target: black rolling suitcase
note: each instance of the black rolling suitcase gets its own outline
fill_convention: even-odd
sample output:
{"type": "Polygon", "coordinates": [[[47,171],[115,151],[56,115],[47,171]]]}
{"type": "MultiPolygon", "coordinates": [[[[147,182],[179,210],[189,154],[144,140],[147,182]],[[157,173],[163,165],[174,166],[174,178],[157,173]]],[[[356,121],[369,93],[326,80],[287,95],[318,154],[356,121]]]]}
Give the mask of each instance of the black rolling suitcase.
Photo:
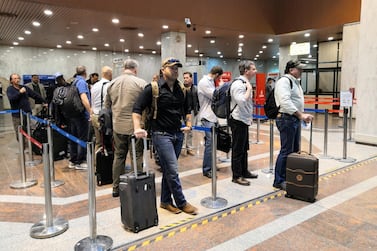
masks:
{"type": "Polygon", "coordinates": [[[97,185],[99,186],[107,184],[111,184],[113,183],[112,174],[112,169],[114,157],[114,152],[113,154],[112,146],[107,146],[104,144],[104,140],[102,138],[102,145],[100,149],[96,152],[96,171],[97,185]]]}
{"type": "Polygon", "coordinates": [[[319,163],[318,158],[311,154],[312,134],[312,126],[310,126],[310,148],[309,153],[302,152],[289,154],[287,158],[286,169],[286,197],[298,199],[310,202],[314,202],[316,198],[318,191],[318,169],[319,163]]]}
{"type": "Polygon", "coordinates": [[[121,219],[126,229],[136,233],[147,228],[158,225],[158,217],[156,203],[155,176],[154,172],[149,172],[146,160],[147,152],[147,140],[144,138],[144,151],[143,160],[146,172],[141,173],[137,173],[135,145],[135,139],[133,136],[132,141],[134,173],[123,175],[120,176],[120,182],[119,187],[121,207],[121,219]]]}

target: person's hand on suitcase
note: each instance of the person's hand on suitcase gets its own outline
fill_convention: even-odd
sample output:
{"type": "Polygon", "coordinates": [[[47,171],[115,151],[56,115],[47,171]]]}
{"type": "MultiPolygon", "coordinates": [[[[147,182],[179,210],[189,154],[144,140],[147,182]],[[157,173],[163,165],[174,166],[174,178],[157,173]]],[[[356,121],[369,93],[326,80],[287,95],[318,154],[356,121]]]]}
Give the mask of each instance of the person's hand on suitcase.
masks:
{"type": "Polygon", "coordinates": [[[146,130],[142,129],[135,129],[134,132],[135,137],[138,138],[143,138],[147,137],[147,133],[148,134],[146,130]]]}

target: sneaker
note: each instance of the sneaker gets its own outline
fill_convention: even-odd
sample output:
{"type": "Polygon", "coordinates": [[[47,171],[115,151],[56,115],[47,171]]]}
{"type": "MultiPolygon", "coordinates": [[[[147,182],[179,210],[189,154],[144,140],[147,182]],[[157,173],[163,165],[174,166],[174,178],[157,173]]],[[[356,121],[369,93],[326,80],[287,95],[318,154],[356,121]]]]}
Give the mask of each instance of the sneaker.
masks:
{"type": "Polygon", "coordinates": [[[77,168],[76,167],[76,164],[72,163],[74,162],[69,161],[68,168],[73,169],[77,168]]]}
{"type": "Polygon", "coordinates": [[[171,204],[167,204],[161,203],[160,205],[160,209],[161,208],[165,209],[175,214],[178,214],[182,212],[182,211],[175,206],[171,204]]]}
{"type": "Polygon", "coordinates": [[[87,163],[80,163],[82,164],[77,164],[75,167],[76,170],[87,170],[88,166],[87,163]]]}
{"type": "Polygon", "coordinates": [[[188,214],[195,215],[199,214],[198,213],[198,209],[190,204],[191,203],[186,202],[185,206],[184,206],[180,208],[178,209],[180,209],[184,212],[188,214]]]}

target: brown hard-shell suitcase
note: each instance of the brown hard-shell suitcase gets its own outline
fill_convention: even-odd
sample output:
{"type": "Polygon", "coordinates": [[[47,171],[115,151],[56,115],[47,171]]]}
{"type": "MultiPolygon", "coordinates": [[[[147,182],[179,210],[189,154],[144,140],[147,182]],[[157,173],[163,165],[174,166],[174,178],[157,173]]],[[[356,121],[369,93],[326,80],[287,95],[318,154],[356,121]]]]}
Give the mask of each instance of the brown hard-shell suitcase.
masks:
{"type": "Polygon", "coordinates": [[[314,202],[316,198],[318,192],[319,160],[315,156],[311,154],[312,134],[312,126],[310,126],[310,152],[308,153],[306,152],[292,153],[288,155],[286,165],[286,197],[298,199],[310,202],[314,202]]]}
{"type": "Polygon", "coordinates": [[[146,139],[144,139],[144,166],[147,170],[142,173],[137,173],[135,145],[135,138],[132,138],[133,159],[134,173],[122,175],[120,177],[119,191],[121,206],[121,219],[126,229],[136,233],[147,228],[158,225],[158,217],[156,203],[155,176],[154,172],[149,172],[146,163],[146,158],[147,154],[146,152],[147,146],[146,139]]]}

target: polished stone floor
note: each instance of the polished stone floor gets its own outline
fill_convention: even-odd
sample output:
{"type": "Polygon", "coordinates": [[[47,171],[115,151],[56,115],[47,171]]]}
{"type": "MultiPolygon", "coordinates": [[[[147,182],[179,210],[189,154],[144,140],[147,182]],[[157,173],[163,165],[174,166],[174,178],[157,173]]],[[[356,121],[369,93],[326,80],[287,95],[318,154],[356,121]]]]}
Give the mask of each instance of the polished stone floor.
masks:
{"type": "MultiPolygon", "coordinates": [[[[135,234],[125,230],[121,224],[119,199],[111,196],[111,185],[96,187],[96,214],[94,228],[90,228],[88,192],[88,171],[82,171],[69,169],[67,160],[55,161],[55,181],[64,181],[64,185],[52,188],[52,214],[55,219],[59,217],[68,221],[69,227],[67,231],[57,236],[46,239],[30,238],[30,231],[33,225],[45,217],[46,212],[43,182],[43,164],[29,165],[32,160],[41,160],[40,156],[30,156],[25,153],[27,179],[37,179],[39,184],[25,189],[14,189],[9,186],[21,178],[19,148],[12,128],[10,114],[1,114],[0,123],[0,250],[72,250],[81,239],[95,235],[109,236],[113,241],[113,250],[304,250],[377,250],[377,205],[374,199],[377,193],[377,147],[369,146],[347,142],[347,159],[355,158],[354,162],[348,163],[334,159],[322,158],[324,146],[323,115],[317,115],[313,128],[313,153],[320,158],[320,172],[319,191],[316,203],[309,203],[284,197],[284,192],[272,188],[273,175],[269,173],[270,141],[270,129],[268,121],[260,124],[258,135],[256,122],[250,128],[249,169],[259,174],[259,178],[251,181],[251,186],[245,187],[231,182],[231,170],[226,154],[218,152],[216,185],[212,185],[212,180],[202,176],[203,132],[194,130],[195,156],[185,155],[183,150],[179,160],[179,169],[184,193],[188,201],[199,208],[199,214],[195,216],[184,214],[174,215],[159,208],[159,225],[135,234]],[[226,205],[216,209],[206,207],[201,204],[202,200],[218,201],[218,197],[226,200],[226,205]]],[[[330,116],[327,155],[343,159],[343,138],[342,119],[335,116],[330,116]]],[[[159,205],[161,177],[153,160],[149,159],[150,169],[156,172],[157,205],[159,205]]],[[[275,127],[273,155],[275,160],[279,149],[279,139],[278,132],[275,127]]],[[[309,131],[302,130],[302,150],[308,150],[309,131]]]]}

